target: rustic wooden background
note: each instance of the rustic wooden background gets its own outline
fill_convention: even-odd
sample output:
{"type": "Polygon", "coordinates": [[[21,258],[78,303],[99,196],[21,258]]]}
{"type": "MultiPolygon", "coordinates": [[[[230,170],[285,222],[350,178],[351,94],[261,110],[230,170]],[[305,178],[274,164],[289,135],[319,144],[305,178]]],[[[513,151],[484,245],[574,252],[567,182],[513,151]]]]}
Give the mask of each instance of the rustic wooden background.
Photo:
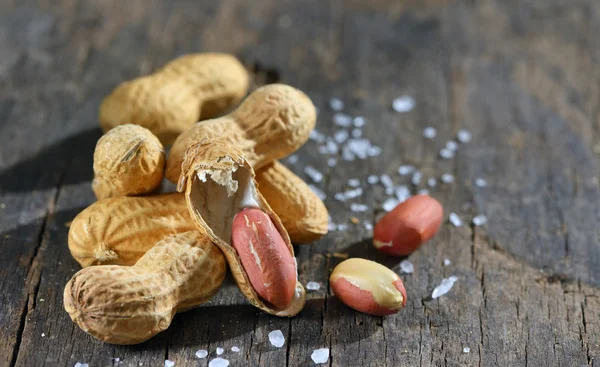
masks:
{"type": "Polygon", "coordinates": [[[208,365],[208,359],[197,360],[195,350],[223,347],[231,366],[311,366],[310,353],[321,346],[331,348],[331,366],[598,366],[600,355],[600,163],[600,4],[597,0],[331,1],[166,1],[0,0],[0,303],[0,366],[73,366],[77,361],[94,366],[162,366],[166,358],[180,365],[208,365]],[[302,168],[309,163],[326,175],[318,186],[329,194],[326,203],[336,223],[348,223],[348,230],[333,232],[315,244],[298,248],[301,282],[320,281],[325,287],[310,294],[306,309],[294,319],[278,319],[251,308],[230,280],[209,305],[176,316],[170,329],[144,344],[126,347],[103,344],[88,336],[72,323],[62,307],[63,285],[79,268],[67,249],[68,222],[94,199],[90,186],[93,148],[100,135],[97,123],[98,102],[119,83],[151,71],[179,54],[201,51],[225,51],[239,56],[255,75],[255,84],[282,81],[306,91],[320,109],[318,130],[329,135],[335,130],[327,101],[337,96],[346,102],[346,113],[366,116],[365,135],[384,149],[380,157],[328,166],[313,141],[298,151],[299,162],[287,165],[307,180],[302,168]],[[406,308],[392,318],[369,317],[344,307],[327,289],[329,270],[340,261],[333,252],[376,259],[397,270],[399,260],[375,254],[370,244],[370,231],[349,221],[352,216],[371,222],[380,216],[385,195],[380,186],[368,186],[360,200],[371,207],[367,213],[351,213],[348,203],[337,202],[332,195],[345,189],[347,179],[388,172],[400,184],[396,169],[401,163],[417,165],[427,178],[451,171],[457,181],[431,190],[449,212],[456,211],[468,225],[457,228],[446,222],[435,239],[408,258],[416,265],[414,275],[403,275],[409,298],[406,308]],[[438,151],[461,127],[473,132],[473,141],[461,146],[454,160],[439,160],[438,151]],[[449,294],[432,301],[429,296],[442,277],[457,275],[459,280],[449,294]],[[390,108],[394,96],[411,94],[416,100],[415,110],[400,115],[390,108]],[[267,333],[280,328],[286,337],[286,345],[278,350],[268,343],[267,333]],[[468,226],[473,214],[484,213],[490,219],[485,227],[468,226]],[[432,141],[421,138],[424,126],[436,127],[439,136],[432,141]],[[489,188],[476,188],[472,183],[477,176],[487,179],[489,188]],[[234,344],[242,349],[238,354],[228,351],[234,344]],[[444,268],[444,257],[453,262],[444,268]]]}

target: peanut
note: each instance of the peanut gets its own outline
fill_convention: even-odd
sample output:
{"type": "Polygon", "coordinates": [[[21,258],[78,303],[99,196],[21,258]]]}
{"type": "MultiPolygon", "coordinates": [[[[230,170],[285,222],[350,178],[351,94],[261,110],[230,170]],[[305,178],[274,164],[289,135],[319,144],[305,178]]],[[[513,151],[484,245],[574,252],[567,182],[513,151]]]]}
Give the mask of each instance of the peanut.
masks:
{"type": "Polygon", "coordinates": [[[309,243],[317,240],[326,234],[328,230],[328,212],[323,202],[308,186],[305,182],[279,162],[275,161],[260,169],[256,174],[256,180],[258,184],[258,189],[280,218],[290,237],[292,243],[297,244],[309,243]]]}
{"type": "Polygon", "coordinates": [[[330,286],[335,295],[346,305],[356,310],[370,315],[385,316],[398,312],[406,304],[406,292],[403,283],[397,274],[384,266],[372,261],[358,258],[352,258],[342,262],[335,267],[330,277],[330,286]]]}
{"type": "Polygon", "coordinates": [[[155,243],[169,235],[196,229],[187,209],[185,198],[181,193],[142,197],[118,197],[101,200],[93,204],[78,214],[72,222],[69,230],[68,243],[72,255],[82,267],[93,265],[111,264],[120,265],[134,265],[155,243]]]}
{"type": "Polygon", "coordinates": [[[225,260],[221,251],[197,231],[191,231],[164,238],[153,247],[133,266],[104,265],[86,268],[76,273],[67,284],[64,291],[64,306],[73,321],[77,323],[81,329],[100,340],[114,344],[134,344],[143,342],[169,327],[175,313],[193,308],[209,300],[218,290],[224,279],[226,272],[225,260]]]}
{"type": "Polygon", "coordinates": [[[165,161],[165,153],[162,144],[149,130],[137,125],[126,124],[113,129],[99,139],[94,154],[94,178],[92,182],[92,188],[97,198],[102,199],[117,196],[133,195],[147,193],[157,188],[160,184],[163,176],[165,161]]]}
{"type": "Polygon", "coordinates": [[[423,244],[431,239],[439,229],[443,218],[443,209],[440,203],[432,197],[425,195],[417,195],[400,204],[395,208],[379,220],[374,229],[373,244],[377,249],[385,253],[396,256],[402,256],[410,254],[423,244]]]}
{"type": "Polygon", "coordinates": [[[296,275],[296,264],[291,254],[288,250],[282,237],[276,229],[268,215],[259,209],[253,208],[245,208],[234,217],[232,225],[232,243],[238,254],[253,287],[260,297],[280,309],[285,308],[290,302],[295,291],[296,275]]]}
{"type": "Polygon", "coordinates": [[[106,131],[123,124],[131,123],[143,126],[153,132],[164,145],[170,145],[178,135],[200,119],[210,118],[222,113],[240,101],[247,92],[249,79],[246,69],[236,58],[230,55],[217,53],[202,53],[186,55],[175,59],[153,74],[122,83],[108,96],[102,102],[99,113],[100,126],[106,131]]]}
{"type": "Polygon", "coordinates": [[[223,139],[204,141],[188,147],[182,167],[182,175],[177,189],[185,192],[189,211],[199,230],[207,235],[224,253],[237,284],[250,303],[266,312],[279,316],[294,316],[303,309],[305,302],[305,290],[298,281],[296,264],[290,270],[290,258],[294,259],[294,251],[288,235],[279,218],[273,211],[257,189],[252,167],[244,157],[241,150],[223,139]],[[245,228],[245,217],[240,225],[243,214],[248,212],[248,208],[252,208],[249,213],[256,213],[248,218],[250,226],[253,222],[257,230],[255,234],[249,233],[245,228]],[[261,287],[284,292],[281,296],[261,291],[261,287]],[[291,300],[287,301],[291,283],[296,285],[291,300]],[[244,242],[252,240],[256,246],[244,242]],[[267,244],[268,235],[272,236],[267,244]]]}

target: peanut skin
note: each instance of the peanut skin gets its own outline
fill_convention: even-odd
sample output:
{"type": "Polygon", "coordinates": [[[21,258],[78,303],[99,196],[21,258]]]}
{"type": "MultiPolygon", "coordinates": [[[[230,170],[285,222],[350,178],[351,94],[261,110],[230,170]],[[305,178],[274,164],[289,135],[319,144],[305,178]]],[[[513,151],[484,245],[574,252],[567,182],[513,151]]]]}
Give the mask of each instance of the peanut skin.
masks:
{"type": "Polygon", "coordinates": [[[92,188],[97,198],[102,199],[118,196],[135,195],[151,192],[159,186],[163,177],[165,161],[165,151],[159,140],[149,130],[137,125],[126,124],[113,129],[99,139],[94,154],[94,178],[92,182],[92,188]]]}
{"type": "Polygon", "coordinates": [[[430,240],[437,232],[443,219],[443,209],[440,203],[431,197],[426,195],[417,195],[400,204],[395,208],[379,220],[374,229],[373,244],[378,250],[393,256],[403,256],[412,253],[424,243],[430,240]]]}
{"type": "Polygon", "coordinates": [[[291,254],[288,250],[282,237],[276,229],[268,215],[259,209],[253,208],[246,208],[235,216],[232,226],[232,243],[239,255],[243,266],[255,290],[261,298],[281,309],[285,308],[290,302],[294,294],[296,279],[296,264],[291,254]]]}
{"type": "Polygon", "coordinates": [[[187,129],[199,120],[213,117],[224,112],[242,99],[247,92],[249,81],[248,73],[242,64],[233,56],[219,53],[202,53],[186,55],[175,59],[153,74],[122,83],[101,103],[99,115],[100,125],[105,132],[117,126],[130,123],[140,125],[152,131],[164,145],[170,145],[180,133],[187,129]]]}
{"type": "Polygon", "coordinates": [[[168,237],[156,244],[133,266],[104,265],[86,268],[76,273],[67,284],[64,291],[64,306],[71,318],[83,330],[101,341],[114,344],[135,344],[140,343],[167,329],[175,313],[195,307],[209,300],[218,290],[224,279],[226,272],[225,260],[221,251],[207,238],[195,230],[168,237]]]}
{"type": "Polygon", "coordinates": [[[346,305],[358,311],[372,315],[383,316],[390,315],[398,312],[406,304],[406,291],[400,278],[391,270],[375,262],[363,259],[353,258],[344,261],[336,266],[330,277],[330,286],[335,295],[346,305]]]}

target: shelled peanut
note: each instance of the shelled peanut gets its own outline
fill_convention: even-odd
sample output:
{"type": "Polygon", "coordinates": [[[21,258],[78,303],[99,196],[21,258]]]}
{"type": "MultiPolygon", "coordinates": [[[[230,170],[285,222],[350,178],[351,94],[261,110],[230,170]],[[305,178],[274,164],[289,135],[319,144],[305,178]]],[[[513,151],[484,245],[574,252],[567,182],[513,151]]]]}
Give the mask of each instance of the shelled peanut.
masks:
{"type": "Polygon", "coordinates": [[[122,83],[101,103],[99,114],[100,125],[105,132],[117,126],[131,123],[145,127],[158,137],[164,145],[170,145],[179,134],[201,119],[210,118],[222,113],[240,101],[247,92],[249,81],[248,73],[242,64],[232,55],[218,53],[202,53],[186,55],[175,59],[153,74],[122,83]]]}
{"type": "Polygon", "coordinates": [[[156,244],[132,266],[107,265],[88,267],[76,273],[67,284],[64,291],[64,306],[73,321],[77,323],[82,330],[103,341],[115,344],[134,344],[143,342],[169,327],[175,313],[196,307],[207,301],[217,292],[223,281],[226,273],[225,261],[222,252],[205,236],[194,230],[167,237],[156,244]]]}

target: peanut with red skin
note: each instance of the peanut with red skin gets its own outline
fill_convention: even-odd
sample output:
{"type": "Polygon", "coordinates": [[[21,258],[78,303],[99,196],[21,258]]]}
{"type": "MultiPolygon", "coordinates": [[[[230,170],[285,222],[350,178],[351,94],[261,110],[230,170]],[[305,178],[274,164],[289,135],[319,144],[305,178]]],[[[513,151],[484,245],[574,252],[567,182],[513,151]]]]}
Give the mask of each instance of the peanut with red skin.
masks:
{"type": "Polygon", "coordinates": [[[283,309],[290,303],[294,293],[296,281],[296,264],[281,235],[276,229],[268,215],[259,209],[255,208],[246,208],[235,216],[232,226],[232,243],[238,253],[245,270],[255,290],[261,298],[278,308],[283,309]]]}
{"type": "Polygon", "coordinates": [[[432,197],[425,195],[417,195],[400,204],[378,221],[374,229],[373,244],[378,250],[393,256],[403,256],[412,253],[424,243],[430,240],[437,232],[441,224],[443,217],[443,209],[440,203],[432,197]]]}

